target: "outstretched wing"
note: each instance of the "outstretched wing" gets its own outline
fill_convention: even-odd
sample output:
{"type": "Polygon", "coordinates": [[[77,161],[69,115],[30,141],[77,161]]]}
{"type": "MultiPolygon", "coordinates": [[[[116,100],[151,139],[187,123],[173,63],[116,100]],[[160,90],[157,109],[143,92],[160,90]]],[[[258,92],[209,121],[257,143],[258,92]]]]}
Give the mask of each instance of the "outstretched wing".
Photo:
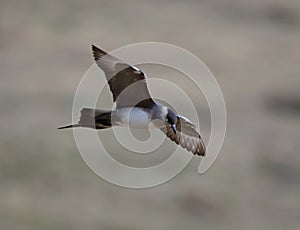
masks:
{"type": "Polygon", "coordinates": [[[97,46],[92,46],[93,53],[94,59],[97,64],[104,72],[109,85],[111,91],[113,95],[113,101],[116,102],[118,108],[123,107],[133,107],[131,106],[150,108],[155,104],[151,97],[147,86],[145,74],[140,70],[134,66],[132,66],[96,47],[97,46]]]}
{"type": "Polygon", "coordinates": [[[170,125],[168,125],[161,129],[166,135],[169,138],[173,141],[178,145],[180,145],[187,150],[193,153],[194,155],[205,156],[206,148],[205,150],[205,145],[200,135],[197,131],[195,125],[193,124],[187,119],[181,116],[177,116],[176,131],[177,129],[176,134],[175,134],[170,125]]]}

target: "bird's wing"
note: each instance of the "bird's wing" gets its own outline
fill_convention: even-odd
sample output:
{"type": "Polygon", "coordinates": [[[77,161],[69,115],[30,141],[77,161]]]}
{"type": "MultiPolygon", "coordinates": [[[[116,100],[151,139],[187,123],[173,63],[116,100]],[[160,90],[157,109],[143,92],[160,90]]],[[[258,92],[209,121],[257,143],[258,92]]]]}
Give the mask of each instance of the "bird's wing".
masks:
{"type": "Polygon", "coordinates": [[[155,103],[152,99],[147,86],[145,74],[140,70],[134,66],[132,66],[96,47],[97,46],[92,46],[93,53],[94,59],[97,64],[104,72],[109,85],[111,91],[113,95],[113,101],[117,103],[117,108],[124,107],[130,107],[134,106],[139,107],[151,108],[155,103]]]}
{"type": "Polygon", "coordinates": [[[176,130],[176,135],[169,124],[160,129],[166,134],[166,136],[169,138],[177,144],[181,145],[182,147],[191,152],[195,155],[204,156],[205,156],[206,148],[205,150],[205,145],[200,135],[197,131],[195,125],[190,122],[187,118],[180,116],[177,117],[176,130]]]}

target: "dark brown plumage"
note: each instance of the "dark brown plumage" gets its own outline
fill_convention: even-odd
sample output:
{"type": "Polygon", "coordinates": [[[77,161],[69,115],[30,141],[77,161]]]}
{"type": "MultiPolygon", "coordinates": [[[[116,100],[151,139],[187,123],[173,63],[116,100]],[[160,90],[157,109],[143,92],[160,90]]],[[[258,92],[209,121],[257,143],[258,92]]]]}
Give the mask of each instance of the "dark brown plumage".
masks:
{"type": "Polygon", "coordinates": [[[104,72],[109,85],[111,91],[113,95],[113,101],[116,102],[117,108],[128,107],[134,107],[132,106],[140,107],[149,108],[155,105],[155,103],[152,99],[147,86],[145,74],[141,71],[135,67],[130,65],[115,57],[109,54],[93,45],[92,47],[94,59],[97,64],[104,72]]]}
{"type": "Polygon", "coordinates": [[[205,156],[206,149],[203,141],[200,135],[197,131],[195,125],[193,124],[187,119],[183,117],[179,116],[177,116],[176,128],[177,132],[175,134],[170,125],[168,125],[165,127],[160,129],[166,134],[166,136],[177,144],[182,146],[182,147],[196,155],[203,156],[205,156]]]}

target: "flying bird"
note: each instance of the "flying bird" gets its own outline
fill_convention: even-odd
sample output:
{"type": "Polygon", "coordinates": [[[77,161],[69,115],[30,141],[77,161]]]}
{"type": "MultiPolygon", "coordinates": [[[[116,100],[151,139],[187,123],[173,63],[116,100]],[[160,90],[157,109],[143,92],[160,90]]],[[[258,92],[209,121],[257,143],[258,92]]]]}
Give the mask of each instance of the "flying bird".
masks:
{"type": "Polygon", "coordinates": [[[151,96],[147,87],[146,76],[141,70],[134,66],[128,64],[114,56],[92,45],[93,56],[96,63],[104,73],[113,96],[113,100],[116,104],[116,108],[112,111],[99,109],[85,108],[81,109],[81,115],[79,123],[58,128],[60,129],[80,127],[85,127],[97,129],[106,129],[115,126],[129,126],[135,128],[147,128],[152,123],[155,127],[160,129],[169,139],[196,155],[205,156],[205,146],[201,137],[194,124],[186,118],[176,113],[170,108],[162,104],[155,102],[151,96]]]}

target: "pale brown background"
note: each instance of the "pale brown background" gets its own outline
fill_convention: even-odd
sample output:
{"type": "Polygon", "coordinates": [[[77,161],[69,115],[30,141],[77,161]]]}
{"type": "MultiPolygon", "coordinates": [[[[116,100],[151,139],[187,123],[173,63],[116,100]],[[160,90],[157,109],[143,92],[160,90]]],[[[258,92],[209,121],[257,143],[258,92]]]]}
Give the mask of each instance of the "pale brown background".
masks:
{"type": "Polygon", "coordinates": [[[300,0],[265,0],[243,1],[228,0],[178,1],[121,1],[68,0],[46,1],[31,0],[21,1],[1,1],[0,3],[0,150],[0,229],[21,229],[25,230],[46,229],[126,229],[130,230],[177,229],[299,229],[300,219],[300,141],[300,90],[300,0]],[[103,181],[91,172],[82,160],[76,146],[71,132],[59,132],[56,127],[70,122],[73,97],[78,83],[86,70],[92,63],[90,44],[95,43],[108,51],[133,42],[153,41],[168,42],[182,47],[200,56],[214,73],[224,93],[228,115],[228,131],[222,151],[214,165],[205,175],[199,176],[197,172],[199,160],[194,159],[182,174],[164,185],[146,190],[135,190],[120,188],[103,181]]]}

